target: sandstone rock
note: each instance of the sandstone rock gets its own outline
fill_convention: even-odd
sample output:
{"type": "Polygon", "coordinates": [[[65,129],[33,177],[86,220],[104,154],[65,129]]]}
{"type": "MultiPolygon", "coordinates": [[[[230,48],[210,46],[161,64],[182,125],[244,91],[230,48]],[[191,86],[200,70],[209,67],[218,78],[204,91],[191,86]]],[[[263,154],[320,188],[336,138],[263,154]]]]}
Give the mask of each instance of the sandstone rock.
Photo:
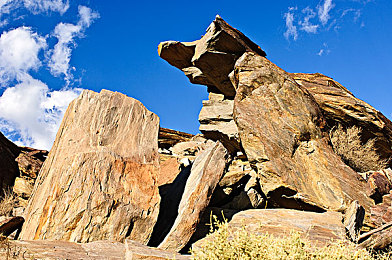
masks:
{"type": "Polygon", "coordinates": [[[20,152],[20,150],[15,144],[10,141],[0,132],[0,192],[12,186],[14,183],[15,178],[19,176],[19,171],[17,163],[15,160],[20,152]]]}
{"type": "Polygon", "coordinates": [[[99,93],[85,90],[80,96],[70,104],[65,114],[53,146],[37,180],[26,211],[26,221],[21,234],[21,239],[28,240],[36,239],[61,240],[84,242],[106,239],[121,241],[127,238],[147,243],[157,219],[160,201],[157,184],[157,176],[159,172],[158,139],[159,121],[157,116],[149,111],[138,101],[122,94],[103,90],[99,93]]]}
{"type": "Polygon", "coordinates": [[[25,177],[17,177],[15,180],[14,186],[13,187],[13,191],[17,197],[18,202],[18,206],[26,207],[29,199],[32,193],[34,186],[34,179],[30,179],[25,177]]]}
{"type": "Polygon", "coordinates": [[[322,114],[312,96],[300,86],[284,71],[263,57],[253,53],[247,52],[237,61],[232,79],[237,91],[234,107],[234,116],[239,132],[242,145],[250,162],[257,168],[262,190],[269,200],[270,206],[319,211],[326,209],[338,211],[345,209],[354,200],[358,200],[365,209],[369,209],[372,203],[365,193],[366,182],[355,172],[343,163],[340,157],[335,154],[329,144],[329,139],[324,130],[325,123],[322,114]]]}
{"type": "Polygon", "coordinates": [[[203,212],[208,205],[212,194],[215,188],[223,174],[227,163],[228,156],[227,151],[221,143],[217,141],[217,143],[212,144],[204,151],[197,156],[192,166],[191,171],[184,190],[178,209],[178,215],[168,234],[159,246],[159,248],[179,251],[186,245],[193,234],[203,212]]]}
{"type": "Polygon", "coordinates": [[[0,235],[6,237],[7,237],[15,231],[18,230],[20,231],[24,222],[24,218],[19,216],[20,217],[10,217],[6,218],[0,222],[0,235]]]}
{"type": "MultiPolygon", "coordinates": [[[[347,126],[355,125],[362,128],[362,136],[364,144],[369,139],[375,138],[375,147],[379,155],[381,160],[389,160],[392,156],[392,122],[388,119],[380,112],[365,102],[357,98],[349,91],[336,81],[331,78],[318,73],[314,74],[295,73],[291,74],[296,81],[307,89],[314,97],[331,127],[340,124],[347,126]]],[[[390,165],[392,168],[392,161],[390,161],[390,165]]]]}
{"type": "MultiPolygon", "coordinates": [[[[242,211],[234,215],[228,226],[231,233],[235,233],[243,228],[250,233],[258,235],[262,235],[267,233],[279,237],[283,237],[288,235],[293,231],[299,232],[316,246],[325,246],[333,240],[341,240],[345,238],[345,233],[344,228],[341,222],[342,218],[340,213],[332,212],[319,213],[286,209],[253,209],[251,210],[242,211]]],[[[207,240],[211,239],[214,234],[212,234],[194,244],[192,248],[196,250],[201,247],[207,240]]]]}
{"type": "Polygon", "coordinates": [[[170,149],[173,155],[182,156],[196,156],[198,152],[205,150],[212,141],[201,137],[197,137],[199,138],[192,138],[192,139],[188,141],[182,142],[176,144],[172,147],[170,149]]]}
{"type": "Polygon", "coordinates": [[[366,233],[362,234],[358,239],[359,246],[363,248],[367,248],[375,250],[384,249],[388,247],[388,246],[392,244],[392,223],[388,223],[378,228],[366,233]]]}
{"type": "Polygon", "coordinates": [[[210,92],[209,95],[209,100],[203,101],[203,106],[199,115],[200,128],[199,129],[203,134],[206,138],[217,141],[218,139],[226,147],[231,154],[235,154],[237,151],[241,151],[238,130],[233,118],[233,111],[234,101],[231,99],[225,99],[224,94],[217,94],[210,92]]]}
{"type": "Polygon", "coordinates": [[[190,257],[172,252],[162,250],[145,246],[135,241],[130,240],[126,240],[125,244],[111,241],[98,241],[81,244],[63,241],[57,241],[42,240],[38,241],[10,241],[4,246],[0,247],[0,257],[3,259],[81,259],[134,260],[143,259],[160,260],[177,259],[181,260],[190,259],[190,257]]]}
{"type": "Polygon", "coordinates": [[[346,230],[346,232],[351,239],[352,241],[356,242],[361,228],[362,227],[365,215],[365,211],[363,207],[359,205],[358,201],[354,201],[346,211],[344,216],[344,220],[343,224],[346,230]]]}
{"type": "Polygon", "coordinates": [[[160,127],[159,130],[158,140],[158,144],[159,148],[166,149],[168,149],[178,143],[181,142],[189,141],[193,136],[193,135],[186,133],[178,131],[160,127]]]}
{"type": "Polygon", "coordinates": [[[191,43],[183,43],[175,41],[161,42],[158,48],[158,52],[160,56],[174,66],[182,70],[192,83],[212,86],[227,97],[234,97],[235,90],[228,77],[234,67],[235,62],[245,51],[251,51],[263,56],[266,55],[264,51],[239,31],[233,28],[224,21],[221,17],[217,16],[208,28],[205,35],[201,39],[191,43]]]}

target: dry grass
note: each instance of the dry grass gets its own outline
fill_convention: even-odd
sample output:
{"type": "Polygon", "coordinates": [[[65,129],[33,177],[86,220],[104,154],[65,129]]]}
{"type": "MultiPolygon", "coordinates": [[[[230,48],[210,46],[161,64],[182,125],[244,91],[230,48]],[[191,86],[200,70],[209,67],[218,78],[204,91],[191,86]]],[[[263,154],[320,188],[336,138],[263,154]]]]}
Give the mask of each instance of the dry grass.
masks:
{"type": "Polygon", "coordinates": [[[330,133],[330,137],[333,147],[334,151],[341,157],[346,164],[358,172],[366,172],[372,170],[378,170],[382,169],[387,168],[388,162],[389,161],[381,159],[377,152],[375,148],[375,139],[370,139],[364,144],[362,143],[361,138],[362,129],[356,126],[345,129],[342,125],[338,125],[338,126],[332,129],[330,133]]]}
{"type": "Polygon", "coordinates": [[[11,216],[13,208],[16,206],[17,202],[17,200],[12,190],[8,189],[3,191],[3,195],[0,198],[0,216],[11,216]]]}
{"type": "Polygon", "coordinates": [[[315,249],[308,240],[301,238],[300,234],[294,232],[284,238],[278,238],[268,234],[262,235],[258,235],[247,232],[245,228],[239,231],[232,233],[228,227],[228,222],[223,223],[216,223],[215,233],[211,238],[204,243],[202,248],[195,249],[192,253],[192,259],[199,260],[220,260],[239,259],[243,260],[258,259],[337,259],[357,259],[361,260],[386,259],[391,259],[391,253],[373,254],[364,249],[357,249],[356,245],[347,241],[341,242],[337,242],[329,246],[315,249]]]}

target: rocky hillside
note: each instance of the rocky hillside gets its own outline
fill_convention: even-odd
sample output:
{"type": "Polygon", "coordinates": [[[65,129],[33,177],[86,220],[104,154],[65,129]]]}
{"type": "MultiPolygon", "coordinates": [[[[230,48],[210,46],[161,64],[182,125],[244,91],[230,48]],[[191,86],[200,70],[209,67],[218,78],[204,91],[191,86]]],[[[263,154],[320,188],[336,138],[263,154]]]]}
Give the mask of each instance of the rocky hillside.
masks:
{"type": "MultiPolygon", "coordinates": [[[[390,245],[392,238],[392,159],[392,122],[368,104],[358,99],[347,89],[331,78],[320,74],[288,73],[268,60],[264,51],[243,34],[217,16],[201,39],[191,42],[166,41],[158,45],[159,56],[184,73],[192,83],[207,86],[210,98],[204,102],[199,117],[201,134],[197,136],[159,127],[159,117],[145,108],[141,102],[119,93],[103,90],[99,93],[86,90],[69,105],[50,152],[18,147],[0,135],[0,178],[3,189],[13,189],[14,199],[7,201],[4,194],[2,204],[9,207],[0,224],[0,233],[18,240],[8,242],[16,259],[24,257],[58,259],[190,259],[189,249],[200,250],[215,234],[208,235],[212,215],[228,220],[228,227],[234,233],[243,228],[254,234],[271,234],[281,238],[294,230],[311,241],[314,247],[322,247],[334,241],[351,241],[364,248],[383,249],[390,245]]],[[[9,250],[2,248],[0,254],[6,255],[9,250]]]]}

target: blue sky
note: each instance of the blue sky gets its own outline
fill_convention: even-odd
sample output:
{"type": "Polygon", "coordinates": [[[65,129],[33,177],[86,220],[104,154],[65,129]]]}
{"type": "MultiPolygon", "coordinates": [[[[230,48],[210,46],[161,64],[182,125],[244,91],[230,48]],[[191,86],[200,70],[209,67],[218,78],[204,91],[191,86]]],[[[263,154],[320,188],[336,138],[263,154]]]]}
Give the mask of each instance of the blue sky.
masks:
{"type": "Polygon", "coordinates": [[[69,102],[79,94],[82,89],[118,91],[139,100],[150,110],[156,113],[161,119],[161,126],[196,134],[199,126],[197,119],[203,100],[208,98],[205,86],[191,85],[182,72],[168,64],[157,55],[158,42],[169,40],[192,41],[200,38],[217,13],[221,15],[227,22],[247,35],[267,52],[267,57],[288,72],[322,73],[335,79],[345,86],[359,98],[367,102],[391,119],[392,115],[391,97],[392,93],[389,78],[392,73],[392,53],[391,49],[392,35],[392,0],[304,0],[248,1],[243,3],[236,1],[198,1],[193,3],[181,1],[113,1],[19,0],[0,0],[0,130],[18,144],[50,149],[64,112],[69,102]]]}

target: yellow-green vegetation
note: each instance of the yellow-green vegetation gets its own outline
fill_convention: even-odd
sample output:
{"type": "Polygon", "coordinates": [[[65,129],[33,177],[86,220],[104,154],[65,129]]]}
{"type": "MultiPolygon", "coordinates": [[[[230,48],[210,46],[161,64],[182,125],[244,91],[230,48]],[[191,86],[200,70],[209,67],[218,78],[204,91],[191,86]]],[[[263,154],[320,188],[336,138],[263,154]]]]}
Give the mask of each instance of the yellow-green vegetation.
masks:
{"type": "Polygon", "coordinates": [[[12,213],[13,208],[14,208],[17,202],[17,201],[14,194],[10,189],[5,189],[7,190],[3,190],[3,194],[0,198],[0,216],[10,216],[12,213]]]}
{"type": "Polygon", "coordinates": [[[388,253],[376,254],[372,254],[364,249],[358,249],[356,245],[347,241],[335,242],[330,245],[319,248],[314,247],[311,242],[301,237],[298,232],[294,232],[286,237],[280,238],[268,234],[260,235],[250,233],[244,228],[235,232],[231,232],[227,222],[217,222],[211,230],[214,231],[214,235],[210,236],[203,245],[191,251],[193,259],[198,260],[220,260],[239,259],[243,260],[254,259],[344,259],[358,259],[362,260],[379,259],[391,259],[392,254],[388,253]]]}
{"type": "Polygon", "coordinates": [[[360,127],[354,126],[345,129],[342,125],[338,125],[338,126],[332,129],[330,133],[330,137],[333,147],[334,151],[342,158],[345,163],[358,172],[364,172],[372,170],[378,170],[383,169],[387,167],[388,161],[386,160],[382,160],[376,151],[375,144],[376,139],[369,139],[364,145],[361,139],[361,133],[362,131],[360,127]]]}

